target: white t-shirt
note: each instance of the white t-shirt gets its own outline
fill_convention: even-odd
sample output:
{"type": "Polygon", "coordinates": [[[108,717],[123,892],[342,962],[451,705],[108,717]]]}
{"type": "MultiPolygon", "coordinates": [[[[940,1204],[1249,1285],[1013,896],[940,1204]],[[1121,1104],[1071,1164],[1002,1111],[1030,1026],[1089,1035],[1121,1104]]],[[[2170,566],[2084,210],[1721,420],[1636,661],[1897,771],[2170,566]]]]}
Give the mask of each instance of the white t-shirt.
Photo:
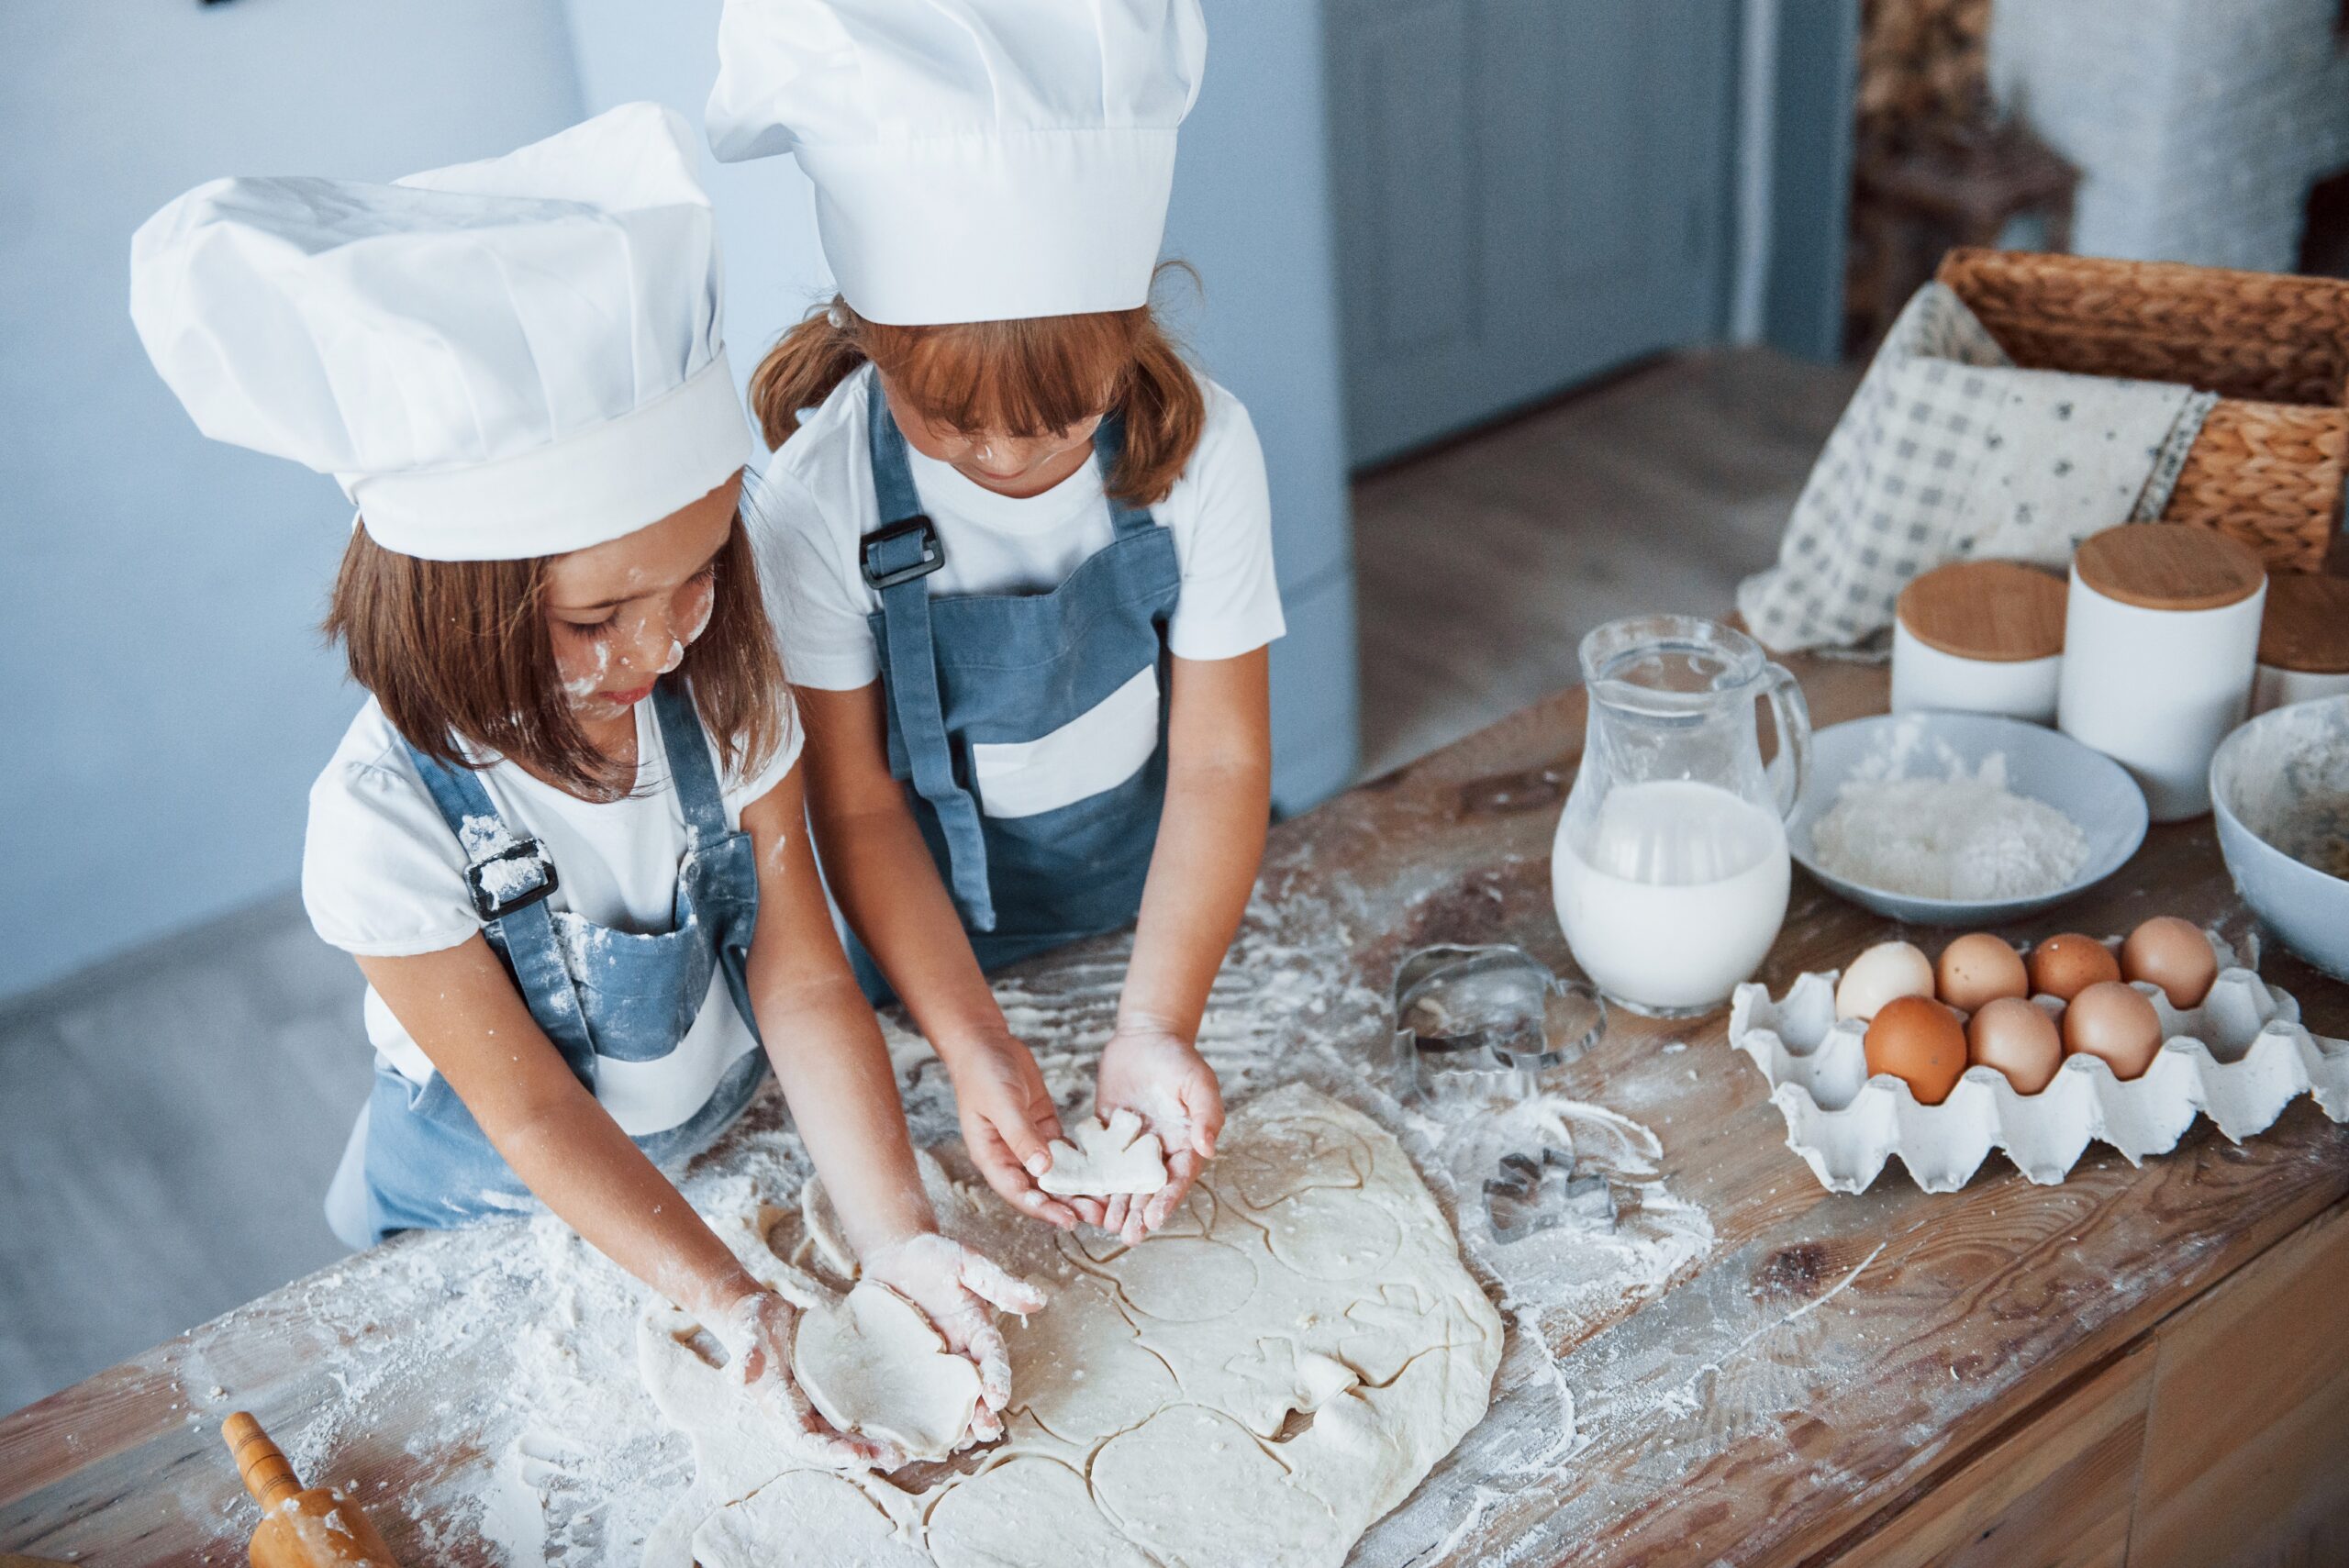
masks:
{"type": "MultiPolygon", "coordinates": [[[[868,371],[850,375],[806,420],[747,488],[749,517],[769,606],[794,683],[825,690],[856,690],[878,678],[878,654],[866,617],[881,606],[863,576],[859,539],[880,526],[868,455],[868,371]]],[[[1202,662],[1234,657],[1265,646],[1286,630],[1275,573],[1268,488],[1261,445],[1243,405],[1219,385],[1201,376],[1207,411],[1199,445],[1166,499],[1151,508],[1153,520],[1172,532],[1181,571],[1181,591],[1169,628],[1170,649],[1177,657],[1202,662]]],[[[1091,461],[1047,493],[1017,499],[997,495],[907,445],[908,464],[918,498],[939,534],[946,563],[927,580],[934,595],[1050,591],[1114,538],[1099,466],[1091,461]]]]}
{"type": "MultiPolygon", "coordinates": [[[[455,947],[482,929],[464,884],[466,855],[428,792],[398,733],[372,698],[359,713],[311,791],[303,873],[303,897],[314,927],[326,942],[359,956],[410,956],[455,947]]],[[[640,787],[627,798],[604,804],[582,800],[503,760],[476,773],[505,822],[516,834],[539,838],[558,871],[559,885],[548,903],[618,931],[656,934],[672,929],[678,865],[689,844],[681,807],[668,775],[657,721],[649,699],[636,706],[640,787]]],[[[626,1132],[640,1137],[677,1126],[700,1109],[727,1072],[755,1042],[720,974],[716,974],[694,1025],[672,1056],[640,1063],[605,1058],[598,1064],[597,1096],[626,1132]]],[[[422,1085],[434,1071],[428,1057],[371,986],[364,996],[364,1022],[371,1042],[401,1075],[422,1085]]],[[[729,825],[739,828],[740,812],[785,777],[801,750],[800,728],[793,715],[785,741],[755,778],[721,784],[729,825]]]]}

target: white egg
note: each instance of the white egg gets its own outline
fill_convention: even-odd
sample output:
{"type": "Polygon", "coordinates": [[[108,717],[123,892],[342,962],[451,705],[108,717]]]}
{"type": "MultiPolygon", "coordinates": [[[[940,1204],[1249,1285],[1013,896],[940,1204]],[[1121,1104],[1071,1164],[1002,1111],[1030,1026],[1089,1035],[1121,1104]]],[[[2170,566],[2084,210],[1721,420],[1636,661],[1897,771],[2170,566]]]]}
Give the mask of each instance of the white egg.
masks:
{"type": "Polygon", "coordinates": [[[1914,995],[1931,998],[1935,995],[1935,973],[1932,962],[1917,946],[1905,941],[1889,941],[1876,944],[1859,954],[1845,970],[1836,988],[1835,1006],[1838,1018],[1872,1019],[1884,1004],[1901,996],[1914,995]]]}

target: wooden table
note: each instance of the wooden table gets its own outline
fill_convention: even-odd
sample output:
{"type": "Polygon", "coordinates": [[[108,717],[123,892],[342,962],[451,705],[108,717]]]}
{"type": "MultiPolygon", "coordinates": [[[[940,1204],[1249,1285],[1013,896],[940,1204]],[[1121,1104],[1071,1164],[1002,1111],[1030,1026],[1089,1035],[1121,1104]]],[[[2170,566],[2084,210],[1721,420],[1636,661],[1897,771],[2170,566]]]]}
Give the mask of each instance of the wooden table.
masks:
{"type": "MultiPolygon", "coordinates": [[[[2060,1187],[2031,1187],[1996,1155],[1961,1193],[1928,1196],[1894,1166],[1863,1196],[1828,1195],[1789,1151],[1757,1072],[1727,1050],[1720,1017],[1675,1026],[1620,1018],[1600,1047],[1563,1073],[1573,1095],[1637,1107],[1663,1141],[1662,1178],[1711,1218],[1713,1247],[1683,1278],[1598,1322],[1520,1307],[1510,1324],[1558,1354],[1577,1410],[1580,1447],[1535,1475],[1503,1474],[1518,1437],[1557,1416],[1556,1392],[1503,1383],[1490,1417],[1359,1550],[1358,1562],[1399,1564],[2216,1563],[2349,1561],[2349,1137],[2303,1100],[2242,1148],[2199,1122],[2174,1152],[2136,1168],[2096,1144],[2060,1187]]],[[[1569,691],[1276,830],[1252,930],[1274,924],[1354,974],[1341,1003],[1281,1023],[1300,1061],[1369,1062],[1383,1047],[1376,997],[1405,951],[1432,941],[1515,940],[1563,966],[1568,957],[1549,905],[1548,843],[1581,744],[1583,699],[1569,691]]],[[[411,1332],[419,1326],[321,1313],[367,1264],[362,1258],[331,1268],[0,1422],[0,1549],[117,1565],[230,1562],[241,1514],[195,1379],[229,1381],[267,1422],[297,1425],[331,1397],[314,1353],[338,1336],[411,1332]]],[[[2155,829],[2131,865],[2093,895],[2013,935],[2122,930],[2151,913],[2174,912],[2246,934],[2207,820],[2155,829]]],[[[335,1472],[384,1496],[487,1472],[486,1447],[411,1455],[399,1443],[402,1414],[428,1407],[436,1389],[423,1377],[371,1391],[372,1431],[336,1454],[335,1472]]],[[[1786,929],[1761,977],[1776,988],[1886,934],[1885,924],[1798,877],[1786,929]]],[[[1805,662],[1799,670],[1821,726],[1883,707],[1883,673],[1852,665],[1805,662]]],[[[2349,1036],[2349,990],[2271,951],[2263,973],[2295,995],[2319,1033],[2349,1036]]],[[[1030,972],[1046,991],[1065,974],[1071,1005],[1107,1008],[1115,972],[1080,953],[1030,972]]],[[[487,1551],[459,1545],[435,1561],[486,1563],[487,1551]]],[[[396,1547],[415,1540],[396,1513],[383,1519],[396,1547]]],[[[436,1375],[461,1383],[468,1359],[459,1352],[436,1375]]]]}

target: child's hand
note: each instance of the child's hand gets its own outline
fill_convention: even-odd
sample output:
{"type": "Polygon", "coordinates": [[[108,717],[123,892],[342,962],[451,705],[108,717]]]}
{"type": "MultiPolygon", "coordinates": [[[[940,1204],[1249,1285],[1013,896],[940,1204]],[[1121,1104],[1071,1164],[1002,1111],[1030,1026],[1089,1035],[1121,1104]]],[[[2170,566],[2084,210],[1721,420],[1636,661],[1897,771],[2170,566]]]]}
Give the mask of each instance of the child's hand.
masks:
{"type": "Polygon", "coordinates": [[[751,1398],[785,1422],[805,1454],[829,1467],[894,1470],[905,1463],[905,1455],[889,1442],[835,1429],[816,1411],[791,1372],[791,1357],[800,1311],[794,1304],[773,1291],[761,1290],[740,1298],[710,1329],[729,1356],[729,1363],[751,1398]]]}
{"type": "Polygon", "coordinates": [[[1217,1075],[1189,1041],[1159,1028],[1121,1024],[1104,1050],[1097,1079],[1097,1106],[1104,1120],[1117,1108],[1132,1108],[1166,1151],[1168,1181],[1152,1195],[1118,1195],[1108,1199],[1102,1228],[1116,1231],[1131,1246],[1163,1224],[1186,1195],[1206,1161],[1212,1158],[1224,1115],[1217,1075]]]}
{"type": "Polygon", "coordinates": [[[989,1185],[1017,1209],[1064,1230],[1073,1228],[1080,1217],[1071,1206],[1042,1192],[1035,1181],[1049,1167],[1048,1143],[1063,1136],[1053,1105],[1030,1051],[1008,1034],[958,1051],[952,1068],[958,1114],[967,1150],[989,1185]]]}
{"type": "Polygon", "coordinates": [[[881,1248],[861,1262],[863,1275],[896,1290],[925,1313],[952,1349],[977,1363],[983,1397],[973,1417],[972,1430],[983,1441],[1002,1432],[1000,1414],[1010,1396],[1008,1349],[993,1316],[997,1309],[1024,1315],[1042,1308],[1047,1299],[1042,1291],[1006,1271],[980,1253],[933,1231],[918,1233],[881,1248]]]}

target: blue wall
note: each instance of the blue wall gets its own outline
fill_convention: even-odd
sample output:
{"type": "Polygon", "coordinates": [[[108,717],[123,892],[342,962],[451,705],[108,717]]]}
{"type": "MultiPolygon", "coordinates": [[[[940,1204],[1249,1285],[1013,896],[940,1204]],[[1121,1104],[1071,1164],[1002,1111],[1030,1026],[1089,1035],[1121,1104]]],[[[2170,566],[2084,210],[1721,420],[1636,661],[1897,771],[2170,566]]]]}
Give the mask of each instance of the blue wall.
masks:
{"type": "MultiPolygon", "coordinates": [[[[376,178],[503,151],[628,97],[658,97],[698,118],[715,67],[716,0],[108,0],[0,8],[0,996],[295,884],[308,787],[362,698],[315,635],[349,514],[330,479],[202,439],[148,365],[126,315],[128,238],[148,213],[192,183],[225,172],[316,172],[376,178]]],[[[1268,451],[1290,634],[1274,654],[1278,800],[1293,811],[1343,785],[1355,767],[1353,613],[1326,170],[1319,0],[1208,0],[1211,59],[1202,99],[1186,131],[1168,246],[1203,272],[1206,303],[1182,320],[1202,361],[1250,405],[1268,451]]],[[[804,184],[785,161],[708,169],[729,254],[729,339],[739,374],[826,284],[804,184]]]]}
{"type": "Polygon", "coordinates": [[[297,880],[306,789],[361,700],[314,632],[350,518],[331,479],[203,439],[148,364],[127,316],[127,246],[137,223],[184,187],[223,172],[326,172],[380,178],[509,149],[576,119],[580,104],[557,0],[248,0],[207,8],[189,0],[0,5],[0,995],[22,989],[150,937],[284,890],[297,880]]]}
{"type": "MultiPolygon", "coordinates": [[[[1177,324],[1202,363],[1248,405],[1267,451],[1275,520],[1275,546],[1290,633],[1274,651],[1276,803],[1297,811],[1350,783],[1357,760],[1352,566],[1322,88],[1319,0],[1205,0],[1210,37],[1205,88],[1183,131],[1166,250],[1193,262],[1205,281],[1203,297],[1169,280],[1177,324]]],[[[727,247],[729,346],[739,378],[746,376],[767,344],[831,285],[818,247],[807,185],[788,158],[729,166],[705,160],[727,247]]],[[[662,100],[698,125],[714,72],[718,0],[677,0],[655,8],[636,0],[566,0],[586,104],[591,112],[637,97],[662,100]]]]}
{"type": "Polygon", "coordinates": [[[1347,484],[1320,0],[1205,0],[1209,30],[1208,63],[1200,98],[1183,129],[1166,249],[1195,265],[1205,285],[1202,306],[1185,332],[1201,361],[1247,405],[1265,447],[1274,507],[1277,562],[1289,632],[1273,651],[1276,805],[1286,813],[1305,808],[1350,783],[1359,762],[1351,517],[1347,484]]]}

